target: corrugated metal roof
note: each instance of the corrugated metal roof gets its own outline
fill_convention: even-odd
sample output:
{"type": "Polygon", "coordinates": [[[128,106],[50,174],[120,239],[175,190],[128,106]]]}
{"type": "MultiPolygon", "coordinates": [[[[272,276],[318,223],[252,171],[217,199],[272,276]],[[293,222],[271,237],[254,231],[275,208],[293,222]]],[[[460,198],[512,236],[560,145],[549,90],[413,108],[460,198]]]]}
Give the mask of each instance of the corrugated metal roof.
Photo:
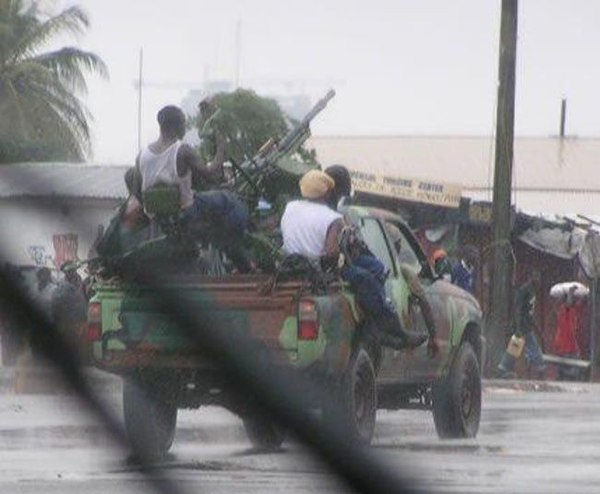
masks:
{"type": "MultiPolygon", "coordinates": [[[[537,214],[541,213],[556,214],[561,216],[576,215],[580,214],[595,217],[600,216],[600,191],[590,192],[584,191],[552,190],[547,191],[531,190],[518,190],[513,192],[512,198],[512,202],[518,209],[537,214]]],[[[463,189],[462,196],[476,200],[487,201],[491,202],[492,196],[490,192],[485,192],[467,189],[463,189]]]]}
{"type": "Polygon", "coordinates": [[[128,166],[98,165],[71,163],[18,163],[0,166],[0,198],[25,197],[72,197],[106,199],[123,199],[128,195],[123,177],[128,166]]]}
{"type": "MultiPolygon", "coordinates": [[[[491,186],[493,178],[494,160],[493,137],[433,136],[320,136],[310,138],[309,145],[315,148],[320,162],[325,166],[336,163],[343,164],[355,170],[389,174],[409,178],[416,178],[463,184],[463,196],[491,200],[491,186]]],[[[517,207],[533,211],[563,214],[572,213],[600,215],[600,138],[516,137],[514,149],[513,180],[514,202],[517,207]]]]}
{"type": "MultiPolygon", "coordinates": [[[[315,148],[320,161],[326,165],[338,163],[364,171],[395,174],[401,176],[413,176],[426,179],[459,182],[466,188],[489,187],[493,174],[493,137],[431,136],[360,136],[334,137],[320,136],[310,138],[309,144],[315,148]]],[[[600,190],[600,138],[590,138],[516,137],[514,148],[514,185],[520,187],[549,189],[561,189],[600,190]]]]}

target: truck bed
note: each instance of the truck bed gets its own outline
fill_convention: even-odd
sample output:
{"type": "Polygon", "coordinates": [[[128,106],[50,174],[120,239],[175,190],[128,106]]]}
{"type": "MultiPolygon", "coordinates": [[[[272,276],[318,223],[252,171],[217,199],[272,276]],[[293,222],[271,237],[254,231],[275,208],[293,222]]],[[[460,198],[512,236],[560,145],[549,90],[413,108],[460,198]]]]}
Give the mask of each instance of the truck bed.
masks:
{"type": "MultiPolygon", "coordinates": [[[[306,284],[299,281],[279,283],[273,287],[271,275],[234,275],[221,278],[193,275],[169,276],[165,286],[179,298],[188,301],[191,309],[202,314],[201,320],[209,322],[209,328],[227,332],[227,337],[234,344],[252,345],[258,342],[262,350],[266,350],[274,361],[301,365],[315,359],[325,348],[325,335],[320,335],[314,341],[306,342],[298,340],[298,303],[307,297],[319,304],[345,306],[350,315],[349,303],[338,284],[332,284],[327,292],[317,297],[311,295],[306,284]]],[[[97,284],[97,293],[91,303],[101,303],[102,339],[93,343],[93,357],[98,366],[113,372],[121,373],[132,367],[164,367],[193,368],[208,365],[207,359],[202,350],[189,336],[189,328],[181,328],[166,314],[157,308],[155,297],[149,288],[138,285],[124,285],[117,283],[97,284]]]]}

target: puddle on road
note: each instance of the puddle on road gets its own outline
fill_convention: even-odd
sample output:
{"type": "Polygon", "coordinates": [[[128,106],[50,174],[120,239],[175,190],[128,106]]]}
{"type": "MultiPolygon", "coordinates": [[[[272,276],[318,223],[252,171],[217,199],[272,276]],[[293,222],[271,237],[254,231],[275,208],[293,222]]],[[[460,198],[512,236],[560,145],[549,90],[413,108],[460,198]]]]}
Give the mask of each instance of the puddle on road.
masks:
{"type": "Polygon", "coordinates": [[[472,444],[459,444],[448,442],[430,443],[421,443],[410,442],[406,443],[377,444],[373,446],[374,449],[391,450],[401,451],[420,452],[458,453],[473,453],[496,454],[504,452],[504,448],[499,446],[472,444]]]}
{"type": "Polygon", "coordinates": [[[60,426],[54,426],[2,429],[0,429],[0,449],[5,450],[9,450],[28,449],[34,447],[42,448],[47,447],[62,449],[93,445],[96,446],[111,446],[115,444],[110,438],[106,430],[100,426],[91,425],[87,426],[77,425],[64,425],[60,426]]]}
{"type": "Polygon", "coordinates": [[[233,453],[232,456],[239,457],[251,456],[270,455],[279,455],[287,453],[286,447],[282,447],[277,450],[263,449],[251,447],[241,451],[233,453]]]}

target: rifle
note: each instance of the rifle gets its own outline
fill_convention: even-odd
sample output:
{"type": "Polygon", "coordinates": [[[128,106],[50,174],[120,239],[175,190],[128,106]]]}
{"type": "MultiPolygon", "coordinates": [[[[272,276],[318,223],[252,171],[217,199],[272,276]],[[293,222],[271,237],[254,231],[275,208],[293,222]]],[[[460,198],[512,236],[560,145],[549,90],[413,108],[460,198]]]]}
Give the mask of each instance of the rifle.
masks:
{"type": "Polygon", "coordinates": [[[327,105],[330,100],[335,96],[335,91],[331,88],[324,97],[319,100],[300,122],[291,129],[277,142],[274,138],[269,139],[258,151],[255,156],[246,160],[240,164],[232,165],[243,179],[242,184],[236,184],[236,191],[242,195],[257,198],[265,194],[263,184],[266,178],[278,171],[276,164],[282,157],[293,154],[310,136],[310,123],[327,105]]]}

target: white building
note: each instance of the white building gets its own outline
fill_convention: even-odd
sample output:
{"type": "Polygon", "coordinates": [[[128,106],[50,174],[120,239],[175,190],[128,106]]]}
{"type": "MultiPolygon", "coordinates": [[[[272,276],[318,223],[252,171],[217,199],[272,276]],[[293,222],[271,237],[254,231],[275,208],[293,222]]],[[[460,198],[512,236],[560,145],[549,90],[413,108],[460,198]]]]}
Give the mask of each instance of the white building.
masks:
{"type": "Polygon", "coordinates": [[[0,260],[21,265],[42,265],[58,268],[63,262],[73,259],[85,259],[97,236],[100,225],[107,226],[117,207],[127,195],[123,177],[127,167],[61,163],[30,163],[0,166],[0,260]]]}

